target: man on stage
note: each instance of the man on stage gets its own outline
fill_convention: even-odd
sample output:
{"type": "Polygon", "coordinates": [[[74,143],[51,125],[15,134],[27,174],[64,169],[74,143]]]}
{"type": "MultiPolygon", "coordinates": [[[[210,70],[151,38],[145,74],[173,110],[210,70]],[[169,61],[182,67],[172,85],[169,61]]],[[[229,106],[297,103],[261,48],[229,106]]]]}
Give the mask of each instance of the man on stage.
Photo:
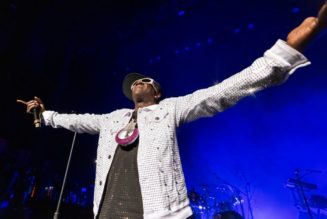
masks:
{"type": "Polygon", "coordinates": [[[184,123],[193,121],[200,118],[212,116],[235,104],[240,99],[270,86],[281,84],[298,68],[311,64],[301,53],[311,39],[327,26],[327,0],[316,17],[311,17],[304,20],[302,24],[290,32],[286,42],[278,40],[274,46],[265,52],[263,57],[259,58],[249,67],[218,84],[208,88],[199,90],[191,94],[180,97],[161,99],[161,85],[152,78],[136,73],[127,74],[123,82],[123,91],[126,97],[135,103],[134,109],[121,109],[104,115],[84,114],[80,115],[72,114],[60,114],[56,112],[46,110],[41,100],[37,97],[28,102],[17,100],[27,106],[27,113],[36,108],[40,110],[44,124],[56,128],[65,128],[80,133],[99,134],[96,164],[96,173],[93,211],[96,219],[111,218],[109,219],[128,218],[134,219],[143,218],[154,219],[158,218],[183,219],[190,217],[192,213],[189,203],[181,164],[176,136],[176,128],[184,123]]]}

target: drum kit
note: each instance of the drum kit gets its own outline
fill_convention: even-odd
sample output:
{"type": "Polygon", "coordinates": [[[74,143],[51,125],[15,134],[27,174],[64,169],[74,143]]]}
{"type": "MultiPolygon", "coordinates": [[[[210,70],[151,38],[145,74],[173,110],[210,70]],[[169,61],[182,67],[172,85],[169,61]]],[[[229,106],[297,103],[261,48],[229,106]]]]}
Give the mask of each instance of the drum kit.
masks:
{"type": "Polygon", "coordinates": [[[196,219],[245,219],[244,212],[244,204],[243,193],[236,187],[230,184],[223,180],[219,180],[219,183],[215,184],[215,186],[209,186],[204,184],[197,187],[197,189],[193,188],[189,191],[188,196],[190,201],[190,205],[193,211],[193,218],[196,219]]]}

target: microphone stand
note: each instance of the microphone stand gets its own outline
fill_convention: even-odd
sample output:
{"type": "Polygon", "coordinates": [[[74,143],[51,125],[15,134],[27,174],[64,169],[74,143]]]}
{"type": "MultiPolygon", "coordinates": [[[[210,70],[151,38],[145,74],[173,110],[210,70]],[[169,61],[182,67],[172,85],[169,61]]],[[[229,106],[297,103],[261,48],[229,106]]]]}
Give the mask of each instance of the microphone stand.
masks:
{"type": "Polygon", "coordinates": [[[62,198],[63,193],[66,182],[66,180],[70,164],[73,150],[75,143],[75,141],[77,133],[78,132],[74,132],[74,135],[70,151],[69,157],[67,163],[65,172],[62,185],[60,194],[59,199],[58,201],[56,210],[54,214],[53,219],[58,219],[59,216],[59,212],[62,198]]]}
{"type": "Polygon", "coordinates": [[[300,170],[295,170],[295,175],[299,185],[303,200],[304,200],[305,207],[307,208],[307,212],[309,216],[310,219],[313,219],[313,217],[308,201],[306,196],[305,193],[301,179],[302,177],[300,175],[300,170]]]}
{"type": "Polygon", "coordinates": [[[253,211],[251,202],[250,193],[250,183],[248,182],[246,182],[246,196],[248,203],[248,208],[250,215],[250,219],[254,219],[253,211]]]}

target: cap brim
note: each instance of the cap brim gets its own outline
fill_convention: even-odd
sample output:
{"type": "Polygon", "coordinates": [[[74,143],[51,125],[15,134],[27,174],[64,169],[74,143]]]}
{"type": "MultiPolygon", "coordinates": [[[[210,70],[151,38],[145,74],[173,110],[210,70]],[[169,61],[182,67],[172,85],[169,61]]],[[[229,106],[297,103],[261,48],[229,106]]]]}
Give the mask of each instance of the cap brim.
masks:
{"type": "Polygon", "coordinates": [[[133,83],[137,80],[144,78],[146,78],[147,77],[139,73],[130,73],[126,75],[123,81],[122,88],[124,94],[128,99],[133,100],[132,95],[131,87],[133,83]]]}

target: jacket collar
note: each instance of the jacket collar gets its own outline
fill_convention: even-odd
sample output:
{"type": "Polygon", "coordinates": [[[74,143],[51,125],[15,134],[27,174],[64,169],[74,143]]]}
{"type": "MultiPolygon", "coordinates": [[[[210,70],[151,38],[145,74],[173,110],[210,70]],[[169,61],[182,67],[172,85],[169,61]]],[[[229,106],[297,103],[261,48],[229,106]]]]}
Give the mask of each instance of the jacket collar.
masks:
{"type": "Polygon", "coordinates": [[[142,110],[147,111],[151,111],[155,110],[158,106],[158,104],[154,104],[146,107],[141,108],[142,110]]]}
{"type": "MultiPolygon", "coordinates": [[[[155,104],[145,107],[139,109],[139,111],[146,111],[146,112],[155,110],[158,106],[160,104],[155,104]]],[[[128,117],[132,115],[132,112],[135,110],[131,109],[129,111],[124,114],[124,116],[128,116],[128,117]]]]}

